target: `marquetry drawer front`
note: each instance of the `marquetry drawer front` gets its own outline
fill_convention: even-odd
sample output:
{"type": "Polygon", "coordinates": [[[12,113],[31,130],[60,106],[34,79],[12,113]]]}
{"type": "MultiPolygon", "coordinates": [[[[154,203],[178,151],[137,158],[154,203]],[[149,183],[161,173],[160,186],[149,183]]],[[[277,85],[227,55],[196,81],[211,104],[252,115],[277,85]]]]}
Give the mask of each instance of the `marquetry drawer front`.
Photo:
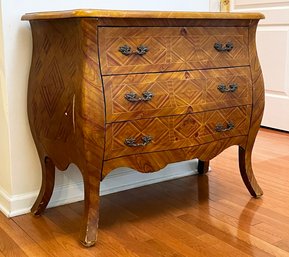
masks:
{"type": "Polygon", "coordinates": [[[106,114],[107,122],[111,122],[172,115],[197,112],[235,106],[251,104],[252,92],[250,75],[250,71],[248,67],[242,68],[234,68],[194,71],[161,73],[108,76],[103,77],[106,101],[106,114]]]}
{"type": "Polygon", "coordinates": [[[126,155],[164,150],[174,149],[192,146],[210,142],[224,138],[247,134],[249,129],[250,121],[251,106],[241,106],[239,107],[229,108],[206,112],[174,116],[169,116],[149,119],[145,119],[123,122],[112,123],[106,125],[106,152],[105,159],[113,158],[126,155]]]}
{"type": "Polygon", "coordinates": [[[135,27],[131,28],[111,27],[103,27],[99,29],[100,56],[101,68],[103,74],[122,74],[155,71],[165,71],[186,70],[204,68],[240,66],[249,64],[248,55],[248,29],[244,27],[168,27],[135,27]]]}

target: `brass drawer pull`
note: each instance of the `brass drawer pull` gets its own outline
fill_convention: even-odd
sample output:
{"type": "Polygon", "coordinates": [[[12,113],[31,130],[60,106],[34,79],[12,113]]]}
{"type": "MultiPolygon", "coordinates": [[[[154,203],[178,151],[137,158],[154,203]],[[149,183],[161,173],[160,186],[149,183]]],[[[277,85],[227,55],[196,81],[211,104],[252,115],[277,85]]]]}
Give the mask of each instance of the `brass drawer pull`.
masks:
{"type": "Polygon", "coordinates": [[[130,147],[134,147],[145,146],[152,142],[152,137],[150,136],[144,136],[141,138],[142,142],[143,143],[136,143],[136,139],[135,138],[131,138],[125,139],[124,143],[128,146],[130,147]]]}
{"type": "Polygon", "coordinates": [[[217,124],[215,128],[215,131],[218,132],[224,132],[232,130],[235,126],[232,122],[228,122],[226,127],[220,124],[217,124]]]}
{"type": "Polygon", "coordinates": [[[137,94],[132,92],[125,94],[125,99],[126,99],[130,102],[138,102],[145,101],[143,102],[150,101],[154,95],[153,94],[153,93],[147,91],[142,93],[142,97],[137,96],[137,94]]]}
{"type": "Polygon", "coordinates": [[[233,48],[234,47],[232,42],[227,42],[224,47],[223,44],[219,42],[218,42],[214,44],[214,48],[218,51],[221,52],[230,52],[233,48]]]}
{"type": "Polygon", "coordinates": [[[218,90],[223,93],[228,92],[235,92],[237,90],[238,86],[236,83],[232,83],[234,84],[229,84],[228,87],[228,89],[226,85],[222,84],[218,85],[218,90]]]}
{"type": "Polygon", "coordinates": [[[145,54],[149,51],[148,47],[142,45],[137,47],[137,50],[136,51],[132,51],[130,46],[126,45],[119,47],[119,51],[124,55],[127,56],[135,54],[135,55],[139,55],[141,56],[145,54]]]}

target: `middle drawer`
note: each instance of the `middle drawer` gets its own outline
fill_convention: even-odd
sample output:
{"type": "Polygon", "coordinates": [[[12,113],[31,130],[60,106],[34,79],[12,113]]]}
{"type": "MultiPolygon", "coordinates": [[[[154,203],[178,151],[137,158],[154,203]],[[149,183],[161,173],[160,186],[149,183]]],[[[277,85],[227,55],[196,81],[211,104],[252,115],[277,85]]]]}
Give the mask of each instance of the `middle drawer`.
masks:
{"type": "Polygon", "coordinates": [[[252,94],[252,85],[250,77],[250,71],[248,67],[241,67],[239,68],[234,68],[203,70],[161,73],[111,76],[107,76],[103,77],[105,97],[106,99],[106,119],[107,123],[118,121],[133,120],[138,119],[181,114],[197,112],[229,107],[251,104],[252,94]]]}

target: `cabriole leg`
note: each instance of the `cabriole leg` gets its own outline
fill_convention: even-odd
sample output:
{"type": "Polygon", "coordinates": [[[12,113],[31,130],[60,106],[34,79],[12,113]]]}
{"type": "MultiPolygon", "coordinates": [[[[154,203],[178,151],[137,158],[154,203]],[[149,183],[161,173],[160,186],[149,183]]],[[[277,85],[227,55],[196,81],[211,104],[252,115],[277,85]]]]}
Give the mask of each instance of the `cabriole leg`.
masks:
{"type": "Polygon", "coordinates": [[[46,158],[41,158],[42,174],[42,182],[41,189],[38,196],[36,201],[31,209],[31,212],[35,215],[40,215],[45,209],[50,200],[53,191],[55,179],[55,166],[51,159],[48,157],[44,157],[46,158]]]}
{"type": "Polygon", "coordinates": [[[243,148],[239,146],[239,167],[242,178],[247,188],[252,196],[258,198],[263,195],[263,191],[262,190],[258,184],[255,177],[253,173],[251,159],[251,150],[248,150],[243,148]]]}
{"type": "Polygon", "coordinates": [[[99,191],[100,181],[97,175],[100,171],[95,170],[93,171],[86,171],[83,175],[85,196],[84,199],[84,213],[80,230],[80,240],[83,245],[87,247],[94,245],[97,239],[97,233],[99,217],[99,200],[100,202],[99,191]],[[92,174],[90,175],[84,175],[86,174],[92,174]]]}

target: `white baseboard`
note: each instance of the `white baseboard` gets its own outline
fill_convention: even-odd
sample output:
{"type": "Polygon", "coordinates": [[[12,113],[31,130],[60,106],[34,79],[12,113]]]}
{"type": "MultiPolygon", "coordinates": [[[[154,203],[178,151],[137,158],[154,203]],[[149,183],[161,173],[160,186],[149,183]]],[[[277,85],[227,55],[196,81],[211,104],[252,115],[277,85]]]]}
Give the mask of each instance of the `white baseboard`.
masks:
{"type": "MultiPolygon", "coordinates": [[[[130,189],[177,178],[197,174],[197,160],[193,160],[189,161],[170,164],[162,170],[158,172],[146,174],[137,172],[133,170],[125,168],[119,168],[112,172],[101,182],[100,195],[104,195],[130,189]]],[[[12,217],[24,214],[30,212],[30,209],[34,202],[39,192],[31,192],[20,195],[10,195],[0,188],[0,210],[8,217],[12,217]]],[[[55,186],[52,197],[48,205],[48,208],[66,204],[83,200],[84,196],[83,191],[83,185],[82,181],[76,181],[76,182],[64,185],[55,186]]]]}
{"type": "Polygon", "coordinates": [[[0,211],[4,213],[7,217],[9,217],[10,203],[10,198],[8,193],[0,187],[0,211]]]}
{"type": "Polygon", "coordinates": [[[37,196],[37,192],[30,192],[25,194],[17,195],[10,195],[1,188],[0,189],[0,211],[4,213],[7,217],[11,217],[21,215],[25,213],[28,213],[37,196]]]}

